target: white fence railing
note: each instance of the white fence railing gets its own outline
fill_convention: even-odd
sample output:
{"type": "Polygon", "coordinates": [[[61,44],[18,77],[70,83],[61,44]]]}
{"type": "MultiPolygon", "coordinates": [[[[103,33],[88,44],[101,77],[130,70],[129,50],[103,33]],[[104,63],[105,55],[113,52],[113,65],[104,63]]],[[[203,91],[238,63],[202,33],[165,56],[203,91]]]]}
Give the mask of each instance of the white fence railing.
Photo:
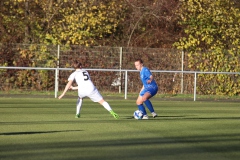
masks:
{"type": "MultiPolygon", "coordinates": [[[[152,73],[156,72],[161,73],[175,73],[183,74],[185,73],[190,74],[194,74],[194,89],[193,96],[194,96],[193,100],[196,101],[197,95],[197,74],[231,74],[240,75],[240,72],[209,72],[191,71],[175,71],[157,70],[151,70],[152,73]]],[[[0,69],[17,69],[40,70],[55,70],[55,98],[57,98],[58,92],[58,88],[59,88],[58,84],[59,76],[59,70],[75,70],[72,68],[50,68],[32,67],[6,67],[0,66],[0,69]]],[[[124,73],[125,77],[124,90],[124,98],[127,99],[127,98],[128,90],[127,92],[128,84],[128,72],[140,72],[136,70],[114,69],[91,69],[85,68],[86,70],[91,71],[113,71],[120,72],[124,73]]]]}

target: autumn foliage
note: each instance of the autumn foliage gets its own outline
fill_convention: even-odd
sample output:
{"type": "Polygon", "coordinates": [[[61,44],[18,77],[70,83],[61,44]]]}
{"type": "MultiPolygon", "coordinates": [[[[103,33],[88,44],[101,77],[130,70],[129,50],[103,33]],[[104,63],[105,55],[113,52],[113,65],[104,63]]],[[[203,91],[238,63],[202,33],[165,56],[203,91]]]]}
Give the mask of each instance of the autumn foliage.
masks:
{"type": "MultiPolygon", "coordinates": [[[[45,67],[54,67],[56,60],[56,51],[49,51],[48,45],[59,45],[69,48],[75,45],[87,47],[89,51],[94,46],[125,47],[129,50],[135,50],[138,48],[149,48],[178,49],[180,54],[183,50],[185,54],[185,70],[189,70],[211,72],[240,72],[240,8],[240,0],[217,0],[213,1],[205,0],[100,0],[2,0],[0,3],[0,41],[1,45],[0,52],[0,66],[21,66],[38,67],[34,60],[38,59],[43,61],[45,67]],[[16,44],[27,44],[25,47],[15,48],[16,44]]],[[[220,74],[197,74],[200,80],[200,84],[198,90],[201,94],[211,94],[238,95],[240,92],[240,80],[239,73],[231,76],[220,74]]],[[[39,76],[35,72],[29,71],[23,71],[23,73],[19,73],[19,77],[14,77],[12,71],[0,72],[2,75],[10,77],[10,80],[15,83],[19,82],[17,87],[35,82],[34,76],[39,76]]],[[[49,71],[40,73],[41,82],[48,82],[49,87],[53,84],[52,79],[47,78],[51,73],[49,71]]],[[[167,59],[167,64],[173,64],[167,51],[163,58],[167,59]]],[[[151,58],[146,54],[142,55],[151,61],[158,58],[155,54],[151,58]]],[[[129,53],[127,61],[131,61],[135,57],[129,53]]],[[[68,53],[78,53],[72,50],[68,53]]],[[[163,68],[152,68],[157,69],[166,70],[163,68]]],[[[69,67],[67,62],[64,67],[69,67]]]]}

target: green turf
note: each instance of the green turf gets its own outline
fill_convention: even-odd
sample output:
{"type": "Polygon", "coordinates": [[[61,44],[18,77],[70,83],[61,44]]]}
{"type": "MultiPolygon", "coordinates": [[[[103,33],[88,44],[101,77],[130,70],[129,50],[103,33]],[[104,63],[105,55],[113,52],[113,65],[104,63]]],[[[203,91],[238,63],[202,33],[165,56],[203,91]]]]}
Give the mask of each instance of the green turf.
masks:
{"type": "Polygon", "coordinates": [[[136,120],[132,118],[132,114],[137,108],[135,105],[135,100],[116,100],[106,99],[118,115],[119,113],[120,119],[116,120],[100,105],[92,102],[88,99],[84,100],[80,119],[75,119],[75,99],[65,99],[59,100],[52,98],[0,98],[0,160],[46,160],[59,159],[72,160],[76,159],[85,160],[115,160],[119,159],[124,160],[189,160],[240,160],[240,107],[239,103],[229,102],[222,102],[164,101],[152,99],[155,109],[159,116],[155,119],[151,117],[149,120],[136,120]]]}

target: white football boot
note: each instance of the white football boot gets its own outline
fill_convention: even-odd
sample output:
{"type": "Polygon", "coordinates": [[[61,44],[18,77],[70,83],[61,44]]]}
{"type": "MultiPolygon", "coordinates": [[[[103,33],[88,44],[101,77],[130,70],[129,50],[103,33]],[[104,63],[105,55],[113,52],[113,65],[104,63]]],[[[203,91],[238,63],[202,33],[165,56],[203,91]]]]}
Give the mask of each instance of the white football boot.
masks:
{"type": "Polygon", "coordinates": [[[148,116],[149,115],[144,115],[142,119],[149,119],[148,116]]]}
{"type": "Polygon", "coordinates": [[[156,117],[159,116],[154,112],[151,113],[154,119],[156,117]]]}

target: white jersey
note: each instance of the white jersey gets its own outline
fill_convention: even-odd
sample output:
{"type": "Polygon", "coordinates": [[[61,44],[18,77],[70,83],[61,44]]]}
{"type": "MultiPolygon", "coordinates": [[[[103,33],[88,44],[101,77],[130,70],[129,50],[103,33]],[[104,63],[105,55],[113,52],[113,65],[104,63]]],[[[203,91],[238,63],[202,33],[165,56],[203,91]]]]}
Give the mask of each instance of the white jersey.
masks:
{"type": "Polygon", "coordinates": [[[72,80],[73,81],[75,80],[78,86],[78,93],[79,97],[83,98],[87,96],[95,102],[101,101],[102,97],[94,85],[90,78],[90,76],[88,72],[86,70],[82,69],[78,69],[70,75],[68,79],[68,81],[72,80]]]}

